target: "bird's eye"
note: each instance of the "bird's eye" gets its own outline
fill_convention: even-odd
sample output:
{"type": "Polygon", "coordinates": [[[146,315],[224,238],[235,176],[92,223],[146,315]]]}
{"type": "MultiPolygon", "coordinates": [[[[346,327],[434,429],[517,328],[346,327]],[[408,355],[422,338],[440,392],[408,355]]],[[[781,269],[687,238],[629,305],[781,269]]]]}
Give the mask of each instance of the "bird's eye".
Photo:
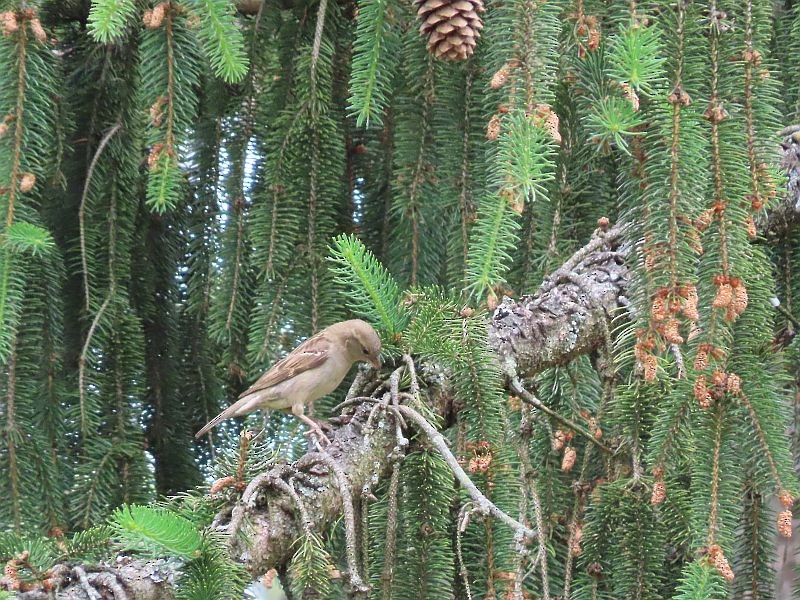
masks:
{"type": "Polygon", "coordinates": [[[363,354],[367,355],[369,352],[367,348],[363,346],[362,345],[362,349],[361,347],[363,354]]]}

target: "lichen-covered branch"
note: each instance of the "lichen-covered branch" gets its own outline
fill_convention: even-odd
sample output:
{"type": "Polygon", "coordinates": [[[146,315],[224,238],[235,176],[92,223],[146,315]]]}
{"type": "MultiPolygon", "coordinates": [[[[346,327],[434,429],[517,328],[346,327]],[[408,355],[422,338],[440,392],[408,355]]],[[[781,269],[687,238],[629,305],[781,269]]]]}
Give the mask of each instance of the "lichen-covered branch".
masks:
{"type": "Polygon", "coordinates": [[[609,320],[620,309],[628,305],[626,294],[631,272],[625,262],[630,246],[623,238],[623,227],[617,226],[605,232],[598,231],[588,245],[579,251],[559,269],[547,277],[536,294],[513,300],[506,298],[494,313],[489,332],[489,343],[497,353],[504,371],[510,373],[516,371],[521,378],[529,377],[546,368],[567,363],[579,355],[589,353],[604,343],[609,320]]]}

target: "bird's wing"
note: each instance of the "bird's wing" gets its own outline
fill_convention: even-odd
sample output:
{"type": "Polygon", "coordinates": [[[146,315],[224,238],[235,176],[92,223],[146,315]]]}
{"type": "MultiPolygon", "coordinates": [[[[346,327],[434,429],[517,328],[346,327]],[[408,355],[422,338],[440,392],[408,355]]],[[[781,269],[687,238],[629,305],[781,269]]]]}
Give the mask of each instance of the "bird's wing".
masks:
{"type": "Polygon", "coordinates": [[[310,369],[316,368],[323,364],[328,357],[331,341],[321,332],[302,343],[284,358],[276,363],[251,386],[241,394],[239,399],[255,393],[267,389],[310,369]]]}

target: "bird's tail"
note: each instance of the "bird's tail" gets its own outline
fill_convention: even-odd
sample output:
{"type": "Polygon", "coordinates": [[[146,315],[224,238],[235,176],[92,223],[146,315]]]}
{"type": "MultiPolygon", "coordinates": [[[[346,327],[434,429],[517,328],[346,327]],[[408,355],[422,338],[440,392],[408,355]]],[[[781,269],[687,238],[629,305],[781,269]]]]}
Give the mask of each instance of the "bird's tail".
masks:
{"type": "Polygon", "coordinates": [[[246,403],[251,400],[249,397],[244,397],[228,407],[210,421],[197,432],[194,436],[198,439],[207,433],[211,429],[217,425],[222,421],[235,416],[238,416],[239,412],[246,403]]]}

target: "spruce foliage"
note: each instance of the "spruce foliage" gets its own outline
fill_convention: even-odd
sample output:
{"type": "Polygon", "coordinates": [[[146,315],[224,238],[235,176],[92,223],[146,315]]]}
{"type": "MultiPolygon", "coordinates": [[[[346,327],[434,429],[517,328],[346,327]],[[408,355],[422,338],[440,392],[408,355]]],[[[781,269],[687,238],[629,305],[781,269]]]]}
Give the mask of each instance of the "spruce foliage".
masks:
{"type": "MultiPolygon", "coordinates": [[[[255,438],[234,419],[196,442],[192,434],[295,345],[337,320],[358,317],[373,323],[383,339],[384,379],[441,431],[457,459],[484,495],[539,536],[521,541],[507,525],[479,513],[435,448],[411,426],[374,487],[355,499],[359,547],[349,549],[341,520],[322,532],[303,527],[280,578],[294,597],[345,598],[349,551],[370,586],[369,598],[774,599],[776,539],[787,534],[798,489],[798,327],[800,234],[765,230],[787,187],[797,193],[799,132],[789,128],[800,116],[800,6],[796,1],[709,1],[485,0],[475,55],[457,62],[439,60],[428,50],[415,4],[392,0],[314,1],[171,0],[0,1],[0,561],[7,567],[0,588],[41,584],[55,563],[100,563],[123,551],[176,564],[178,598],[241,598],[249,577],[209,525],[258,473],[306,451],[294,419],[278,414],[251,417],[244,426],[266,431],[255,438]],[[610,259],[625,260],[631,277],[596,351],[522,378],[531,396],[520,398],[488,345],[487,324],[505,298],[530,294],[590,238],[625,222],[625,243],[610,259]],[[203,481],[234,481],[211,496],[203,481]]],[[[342,399],[342,389],[316,405],[319,417],[342,399]]],[[[559,272],[555,285],[574,283],[571,273],[559,272]]],[[[442,28],[463,29],[455,14],[442,28]]]]}

